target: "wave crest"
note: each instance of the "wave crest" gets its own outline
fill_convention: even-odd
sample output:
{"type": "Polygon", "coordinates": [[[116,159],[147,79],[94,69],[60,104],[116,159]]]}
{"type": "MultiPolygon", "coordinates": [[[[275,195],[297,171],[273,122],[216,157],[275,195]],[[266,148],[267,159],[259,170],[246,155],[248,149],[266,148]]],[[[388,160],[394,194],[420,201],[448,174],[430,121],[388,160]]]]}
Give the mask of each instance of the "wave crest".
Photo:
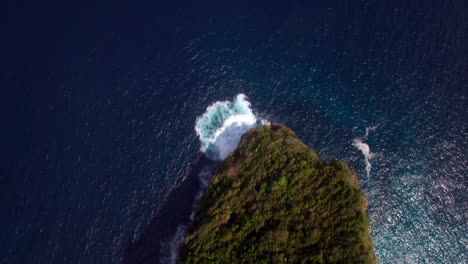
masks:
{"type": "Polygon", "coordinates": [[[230,152],[233,151],[238,144],[242,135],[250,129],[259,125],[267,124],[268,122],[257,117],[252,111],[250,102],[246,100],[247,97],[243,94],[238,94],[234,101],[218,101],[207,107],[206,112],[201,116],[197,118],[196,122],[195,129],[201,142],[201,146],[200,150],[209,158],[213,160],[224,160],[230,152]]]}

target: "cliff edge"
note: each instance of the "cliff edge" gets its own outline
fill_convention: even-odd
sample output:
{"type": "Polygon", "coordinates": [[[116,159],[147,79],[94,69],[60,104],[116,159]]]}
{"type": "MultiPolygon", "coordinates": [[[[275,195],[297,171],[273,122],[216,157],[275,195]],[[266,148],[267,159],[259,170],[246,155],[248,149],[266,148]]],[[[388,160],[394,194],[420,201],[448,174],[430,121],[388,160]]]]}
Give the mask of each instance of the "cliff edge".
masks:
{"type": "Polygon", "coordinates": [[[318,157],[315,152],[302,143],[290,129],[280,125],[274,124],[255,128],[244,134],[238,147],[223,162],[202,197],[194,219],[179,250],[179,263],[376,263],[369,232],[368,221],[366,214],[366,201],[363,193],[358,184],[357,175],[342,161],[325,162],[318,157]]]}

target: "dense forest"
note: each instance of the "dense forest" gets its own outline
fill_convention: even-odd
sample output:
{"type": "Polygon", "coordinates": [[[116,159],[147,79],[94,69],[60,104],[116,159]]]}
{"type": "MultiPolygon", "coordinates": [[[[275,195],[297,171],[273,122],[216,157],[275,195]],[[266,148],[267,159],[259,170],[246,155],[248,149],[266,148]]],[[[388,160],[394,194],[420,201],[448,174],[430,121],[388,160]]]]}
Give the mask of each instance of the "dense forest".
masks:
{"type": "Polygon", "coordinates": [[[227,157],[213,177],[200,202],[194,221],[188,231],[180,250],[179,263],[376,263],[369,234],[368,220],[366,214],[366,201],[363,193],[358,184],[357,175],[343,162],[338,160],[328,163],[319,158],[314,150],[303,144],[290,129],[280,125],[274,124],[255,128],[245,134],[236,150],[227,157]]]}

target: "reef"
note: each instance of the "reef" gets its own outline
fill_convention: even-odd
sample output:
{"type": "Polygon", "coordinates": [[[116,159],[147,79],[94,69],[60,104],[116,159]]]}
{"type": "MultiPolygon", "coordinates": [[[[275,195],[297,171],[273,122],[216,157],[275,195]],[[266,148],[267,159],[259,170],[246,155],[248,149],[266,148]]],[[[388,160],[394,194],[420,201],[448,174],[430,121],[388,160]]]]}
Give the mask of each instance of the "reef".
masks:
{"type": "Polygon", "coordinates": [[[302,143],[291,130],[284,126],[276,124],[255,127],[243,135],[237,148],[227,156],[211,180],[200,201],[194,218],[179,249],[179,263],[376,263],[369,232],[364,193],[359,187],[357,174],[350,169],[344,162],[337,160],[328,163],[319,158],[314,150],[302,143]]]}

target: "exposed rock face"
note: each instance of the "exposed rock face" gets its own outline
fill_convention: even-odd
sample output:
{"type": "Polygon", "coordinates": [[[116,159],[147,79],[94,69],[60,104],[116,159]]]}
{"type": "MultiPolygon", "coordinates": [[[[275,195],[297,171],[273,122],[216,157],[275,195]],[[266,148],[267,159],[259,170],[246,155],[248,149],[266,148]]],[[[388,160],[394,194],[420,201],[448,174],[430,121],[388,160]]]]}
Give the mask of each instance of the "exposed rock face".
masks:
{"type": "Polygon", "coordinates": [[[237,148],[227,157],[213,177],[200,202],[195,219],[190,228],[180,249],[180,263],[375,263],[366,213],[366,201],[363,193],[359,188],[357,176],[343,161],[325,162],[318,157],[315,152],[300,141],[290,129],[280,125],[273,124],[255,128],[245,134],[237,148]]]}

